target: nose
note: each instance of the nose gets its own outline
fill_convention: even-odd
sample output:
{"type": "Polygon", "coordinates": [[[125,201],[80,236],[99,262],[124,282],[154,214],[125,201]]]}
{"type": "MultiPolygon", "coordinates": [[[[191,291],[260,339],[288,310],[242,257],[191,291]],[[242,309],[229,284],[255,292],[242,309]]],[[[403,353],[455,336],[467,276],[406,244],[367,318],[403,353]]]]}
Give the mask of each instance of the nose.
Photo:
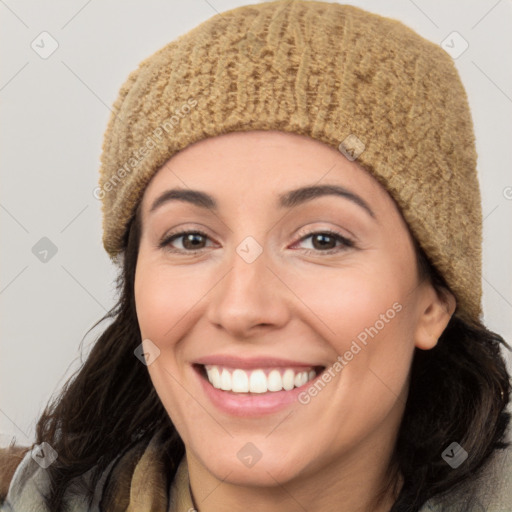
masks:
{"type": "Polygon", "coordinates": [[[241,339],[250,337],[256,331],[261,332],[261,328],[272,329],[282,328],[289,320],[291,311],[290,299],[293,295],[271,263],[268,253],[264,250],[254,261],[250,262],[234,252],[229,262],[230,267],[211,292],[206,315],[210,322],[227,331],[234,338],[241,339]]]}

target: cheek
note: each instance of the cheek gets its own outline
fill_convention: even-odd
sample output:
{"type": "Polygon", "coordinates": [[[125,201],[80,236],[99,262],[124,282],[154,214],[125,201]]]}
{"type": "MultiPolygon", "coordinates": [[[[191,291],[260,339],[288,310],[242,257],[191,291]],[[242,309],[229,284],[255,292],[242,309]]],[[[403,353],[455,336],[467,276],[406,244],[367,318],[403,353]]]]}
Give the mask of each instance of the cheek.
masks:
{"type": "Polygon", "coordinates": [[[142,338],[148,338],[154,341],[160,341],[162,337],[162,333],[169,328],[169,313],[175,310],[175,305],[172,300],[173,295],[165,293],[165,283],[158,279],[158,273],[146,268],[143,266],[137,268],[135,283],[135,298],[136,310],[142,338]]]}
{"type": "Polygon", "coordinates": [[[401,391],[406,381],[414,348],[413,331],[413,318],[411,314],[410,291],[414,284],[414,267],[411,269],[398,260],[382,258],[371,262],[369,257],[367,263],[340,269],[321,270],[322,274],[313,275],[293,285],[315,316],[315,322],[323,337],[333,349],[334,358],[342,357],[342,368],[338,365],[332,374],[344,376],[340,381],[340,399],[350,401],[356,397],[365,396],[366,402],[378,401],[388,396],[392,401],[401,391]]]}
{"type": "Polygon", "coordinates": [[[157,263],[147,262],[142,258],[138,264],[135,279],[135,296],[136,310],[142,337],[152,339],[158,344],[165,344],[167,340],[177,339],[188,314],[201,297],[201,290],[191,285],[191,281],[185,272],[170,272],[157,263]]]}
{"type": "Polygon", "coordinates": [[[163,331],[169,319],[164,315],[164,311],[172,312],[175,306],[172,302],[172,295],[165,293],[165,284],[159,279],[157,273],[143,267],[137,269],[135,283],[135,298],[136,310],[140,328],[143,338],[160,338],[157,334],[163,331]]]}
{"type": "Polygon", "coordinates": [[[376,325],[378,332],[387,330],[397,316],[397,310],[405,296],[406,283],[387,267],[382,265],[374,265],[370,264],[336,269],[320,269],[306,278],[302,278],[292,285],[295,290],[323,326],[322,331],[327,339],[337,348],[339,353],[348,349],[346,341],[359,338],[364,344],[365,338],[369,336],[367,330],[376,325]]]}
{"type": "Polygon", "coordinates": [[[198,294],[190,284],[190,280],[179,273],[166,272],[162,266],[148,258],[141,251],[137,265],[134,287],[136,310],[142,339],[150,339],[160,350],[159,356],[147,368],[155,390],[183,439],[189,439],[189,424],[197,421],[199,425],[203,418],[195,400],[188,394],[183,392],[184,368],[180,361],[181,346],[179,340],[185,336],[190,323],[190,312],[199,299],[198,294]]]}

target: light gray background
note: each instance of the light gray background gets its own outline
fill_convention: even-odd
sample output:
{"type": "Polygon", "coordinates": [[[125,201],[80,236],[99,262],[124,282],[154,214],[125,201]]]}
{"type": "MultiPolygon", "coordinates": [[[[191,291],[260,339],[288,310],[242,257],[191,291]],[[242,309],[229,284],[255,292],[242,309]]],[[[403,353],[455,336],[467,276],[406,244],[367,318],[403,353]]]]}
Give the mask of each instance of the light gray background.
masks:
{"type": "MultiPolygon", "coordinates": [[[[15,435],[17,443],[26,445],[33,441],[36,420],[46,403],[84,359],[104,324],[85,338],[83,355],[78,348],[87,330],[114,304],[116,271],[101,245],[101,204],[91,194],[97,184],[102,138],[113,102],[122,83],[139,62],[170,41],[217,13],[251,2],[236,0],[145,1],[123,0],[27,1],[0,0],[2,27],[0,32],[1,172],[0,214],[2,239],[0,287],[1,323],[0,387],[0,445],[6,445],[15,435]],[[60,47],[45,60],[31,48],[32,41],[42,46],[39,36],[44,30],[51,34],[60,47]],[[43,237],[48,237],[59,251],[44,264],[32,253],[32,247],[43,237]]],[[[512,233],[512,64],[512,0],[433,1],[421,0],[361,0],[348,2],[379,14],[399,19],[425,37],[439,44],[456,30],[470,45],[455,61],[469,96],[475,126],[484,217],[484,308],[486,325],[512,343],[512,233]]]]}

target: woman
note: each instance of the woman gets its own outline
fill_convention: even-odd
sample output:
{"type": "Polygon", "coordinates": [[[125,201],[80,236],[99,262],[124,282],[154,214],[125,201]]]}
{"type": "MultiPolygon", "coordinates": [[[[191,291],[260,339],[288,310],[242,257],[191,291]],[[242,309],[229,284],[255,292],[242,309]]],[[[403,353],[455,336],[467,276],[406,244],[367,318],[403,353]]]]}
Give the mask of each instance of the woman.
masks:
{"type": "Polygon", "coordinates": [[[465,92],[449,55],[399,23],[350,6],[295,0],[241,7],[214,17],[145,60],[122,87],[105,137],[100,183],[95,195],[103,201],[105,249],[120,266],[120,300],[85,364],[38,421],[37,444],[29,451],[3,453],[13,475],[3,510],[120,510],[183,511],[264,510],[353,511],[502,510],[512,489],[506,437],[510,380],[500,349],[505,340],[485,328],[481,316],[481,213],[472,123],[465,92]]]}

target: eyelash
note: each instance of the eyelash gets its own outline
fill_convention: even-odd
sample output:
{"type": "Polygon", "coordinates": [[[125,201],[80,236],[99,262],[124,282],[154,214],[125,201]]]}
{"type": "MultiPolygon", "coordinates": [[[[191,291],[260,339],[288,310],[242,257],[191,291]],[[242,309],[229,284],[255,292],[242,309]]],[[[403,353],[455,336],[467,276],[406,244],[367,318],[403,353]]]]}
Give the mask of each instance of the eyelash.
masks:
{"type": "MultiPolygon", "coordinates": [[[[317,234],[327,235],[342,243],[343,247],[329,249],[324,251],[315,249],[306,249],[305,254],[320,254],[329,255],[346,250],[349,248],[357,248],[354,242],[346,237],[334,231],[328,230],[320,230],[302,234],[298,242],[303,241],[317,234]]],[[[187,250],[171,248],[170,243],[179,238],[189,234],[199,235],[209,239],[207,234],[199,230],[190,230],[188,231],[182,231],[175,233],[171,233],[164,237],[158,245],[158,247],[173,253],[180,253],[190,255],[194,255],[202,252],[205,248],[194,250],[187,250]]]]}

